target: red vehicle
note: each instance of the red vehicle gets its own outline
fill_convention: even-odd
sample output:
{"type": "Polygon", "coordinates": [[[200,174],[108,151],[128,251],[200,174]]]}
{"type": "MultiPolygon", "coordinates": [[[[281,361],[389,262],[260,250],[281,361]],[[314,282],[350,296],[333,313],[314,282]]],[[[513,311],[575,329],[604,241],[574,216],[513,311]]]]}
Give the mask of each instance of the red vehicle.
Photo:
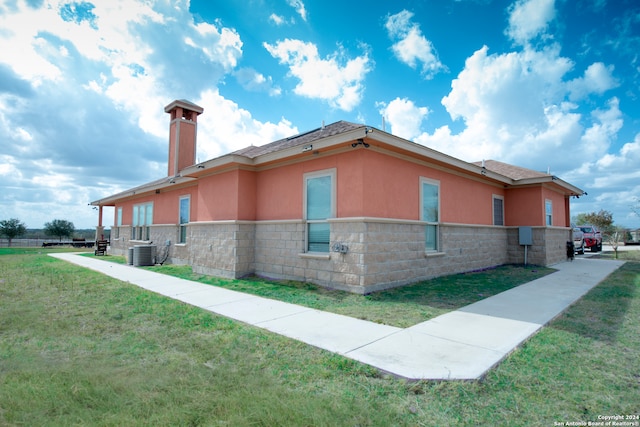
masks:
{"type": "Polygon", "coordinates": [[[584,240],[584,235],[580,227],[572,223],[572,234],[574,245],[574,249],[576,253],[580,254],[584,254],[584,247],[585,249],[584,240]]]}
{"type": "Polygon", "coordinates": [[[579,227],[583,233],[584,247],[589,248],[593,252],[602,251],[602,235],[600,231],[595,226],[591,225],[584,225],[579,227]]]}

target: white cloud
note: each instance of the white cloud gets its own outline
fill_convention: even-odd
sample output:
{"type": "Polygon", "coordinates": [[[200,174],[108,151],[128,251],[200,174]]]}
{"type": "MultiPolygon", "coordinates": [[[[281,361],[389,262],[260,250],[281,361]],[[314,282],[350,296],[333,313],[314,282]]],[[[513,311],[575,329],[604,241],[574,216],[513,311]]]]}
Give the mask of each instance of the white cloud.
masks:
{"type": "MultiPolygon", "coordinates": [[[[448,126],[441,126],[431,133],[420,133],[419,128],[426,115],[425,111],[417,110],[410,99],[395,100],[387,106],[387,119],[395,133],[400,129],[420,143],[468,161],[494,159],[509,162],[537,170],[570,171],[591,160],[606,154],[622,125],[622,115],[616,97],[609,100],[602,108],[594,110],[590,116],[585,116],[576,104],[565,101],[572,87],[563,79],[573,67],[573,63],[560,55],[557,45],[541,50],[526,48],[520,52],[489,55],[487,46],[480,49],[467,59],[465,67],[453,82],[451,92],[441,100],[453,120],[463,120],[465,128],[455,135],[448,126]],[[402,113],[390,114],[391,110],[402,113]]],[[[584,75],[591,75],[591,66],[584,75]]]]}
{"type": "Polygon", "coordinates": [[[273,141],[299,133],[297,128],[284,118],[277,123],[267,122],[263,123],[254,119],[249,111],[241,108],[234,102],[221,96],[217,89],[204,91],[199,99],[194,102],[203,107],[205,111],[198,119],[198,159],[202,161],[220,156],[250,145],[260,146],[273,141]]]}
{"type": "Polygon", "coordinates": [[[617,135],[623,124],[621,111],[619,109],[619,102],[617,98],[613,98],[608,103],[608,110],[602,110],[598,109],[592,112],[593,123],[583,134],[580,141],[580,149],[584,156],[591,158],[598,158],[606,153],[612,141],[617,135]]]}
{"type": "Polygon", "coordinates": [[[287,0],[288,3],[291,7],[295,8],[296,11],[301,17],[304,21],[307,21],[307,12],[304,4],[302,0],[287,0]]]}
{"type": "MultiPolygon", "coordinates": [[[[0,217],[23,217],[30,227],[38,227],[54,218],[74,219],[76,226],[87,227],[95,224],[97,215],[86,203],[166,175],[167,116],[162,108],[174,98],[187,98],[197,103],[202,99],[206,112],[199,135],[203,143],[201,155],[218,155],[251,143],[261,144],[299,131],[284,118],[275,123],[256,121],[249,113],[208,88],[214,87],[235,69],[242,54],[242,40],[235,30],[216,23],[195,22],[186,2],[154,3],[125,0],[98,3],[87,12],[65,6],[63,1],[50,1],[35,9],[20,1],[0,14],[0,78],[9,82],[0,96],[0,141],[1,175],[4,179],[0,196],[0,217]]],[[[277,93],[269,78],[254,71],[247,85],[277,93]]]]}
{"type": "Polygon", "coordinates": [[[14,14],[6,13],[0,15],[0,28],[4,29],[3,38],[8,39],[3,42],[3,47],[0,51],[0,62],[10,64],[16,74],[32,81],[33,86],[38,87],[43,80],[58,80],[62,75],[60,69],[46,57],[41,54],[42,50],[47,50],[47,42],[38,36],[40,28],[46,23],[59,21],[55,11],[51,9],[30,10],[25,8],[19,13],[14,14]],[[15,58],[21,58],[17,62],[15,58]]]}
{"type": "Polygon", "coordinates": [[[222,64],[227,71],[237,66],[237,61],[242,53],[242,42],[239,36],[234,30],[227,28],[221,28],[220,30],[215,26],[206,22],[198,23],[191,22],[190,25],[194,31],[191,31],[193,38],[198,37],[195,41],[190,37],[186,37],[184,41],[189,40],[189,45],[203,53],[209,61],[222,64]]]}
{"type": "Polygon", "coordinates": [[[396,14],[388,16],[385,26],[391,39],[397,41],[393,44],[392,49],[397,59],[415,69],[420,62],[422,65],[421,72],[425,79],[432,79],[438,72],[447,70],[438,58],[435,49],[432,44],[422,33],[418,24],[411,22],[411,18],[415,15],[407,10],[404,10],[396,14]]]}
{"type": "Polygon", "coordinates": [[[274,13],[273,13],[269,16],[269,20],[278,26],[285,24],[286,21],[284,17],[281,16],[274,13]]]}
{"type": "Polygon", "coordinates": [[[421,131],[420,128],[422,123],[426,118],[430,110],[426,107],[417,107],[414,102],[406,98],[401,99],[397,97],[388,104],[382,104],[380,112],[385,119],[391,126],[391,132],[396,135],[406,139],[411,140],[420,135],[421,131]]]}
{"type": "Polygon", "coordinates": [[[4,155],[0,155],[0,176],[9,177],[21,177],[22,174],[16,165],[18,163],[13,156],[4,155]]]}
{"type": "Polygon", "coordinates": [[[263,92],[267,93],[271,96],[277,96],[281,94],[281,89],[273,84],[273,80],[270,76],[266,77],[252,68],[248,67],[243,67],[234,72],[234,75],[243,88],[249,91],[259,92],[263,92]]]}
{"type": "MultiPolygon", "coordinates": [[[[600,107],[592,108],[595,98],[587,106],[567,101],[577,90],[577,80],[565,80],[575,64],[560,55],[558,45],[539,50],[525,47],[522,51],[490,55],[485,46],[468,58],[463,69],[452,83],[452,90],[441,102],[452,118],[464,122],[464,129],[454,134],[449,126],[441,126],[431,133],[421,132],[420,128],[428,113],[427,109],[420,110],[411,99],[396,99],[381,108],[394,133],[448,154],[469,161],[495,159],[541,171],[550,169],[552,173],[588,192],[589,196],[571,201],[573,214],[596,211],[604,208],[614,212],[616,222],[631,226],[640,226],[640,219],[630,213],[629,205],[634,196],[640,195],[640,176],[637,166],[640,162],[640,135],[617,152],[610,153],[623,124],[619,102],[616,96],[600,102],[600,107]]],[[[587,68],[581,82],[590,80],[603,82],[592,86],[590,94],[605,92],[613,83],[605,77],[611,72],[598,63],[587,68]]]]}
{"type": "MultiPolygon", "coordinates": [[[[20,4],[15,12],[0,15],[0,28],[5,28],[3,46],[7,47],[0,50],[0,63],[8,64],[15,73],[39,86],[47,81],[70,87],[77,84],[96,93],[105,93],[118,107],[126,109],[144,130],[152,135],[165,137],[164,123],[157,119],[157,110],[148,106],[166,103],[167,84],[174,90],[177,82],[185,86],[205,75],[215,80],[234,68],[242,54],[242,42],[235,30],[203,22],[195,23],[187,8],[158,4],[154,10],[151,4],[121,0],[97,3],[91,12],[96,17],[92,23],[71,19],[69,14],[73,9],[65,9],[65,3],[53,1],[50,5],[36,9],[20,4]],[[77,49],[81,61],[91,61],[91,66],[100,68],[100,77],[81,74],[83,69],[72,62],[76,58],[65,58],[68,54],[67,44],[77,49]],[[169,43],[165,46],[154,33],[161,27],[169,43]],[[164,50],[173,57],[174,69],[167,69],[164,50]],[[180,64],[189,63],[191,78],[185,79],[180,64]],[[68,14],[61,17],[60,10],[66,10],[68,14]]],[[[182,96],[195,91],[186,87],[179,91],[182,96]]]]}
{"type": "MultiPolygon", "coordinates": [[[[466,160],[473,160],[494,158],[526,165],[549,160],[539,157],[549,149],[556,151],[560,149],[568,151],[582,133],[581,116],[575,112],[576,106],[565,102],[566,90],[563,77],[573,66],[572,62],[560,56],[558,47],[553,47],[538,51],[529,49],[519,52],[489,55],[487,47],[483,47],[468,58],[463,69],[452,83],[451,92],[441,100],[453,120],[463,120],[466,128],[457,135],[452,135],[449,127],[443,127],[430,135],[421,135],[418,139],[424,143],[433,144],[435,148],[466,160]]],[[[553,158],[554,167],[571,161],[570,157],[553,158]]]]}
{"type": "Polygon", "coordinates": [[[538,36],[545,34],[550,22],[554,20],[556,14],[554,0],[518,0],[509,7],[509,26],[505,33],[515,42],[519,44],[524,45],[538,36]]]}
{"type": "Polygon", "coordinates": [[[282,64],[289,66],[289,74],[300,80],[294,90],[296,94],[310,98],[326,100],[333,107],[346,111],[350,111],[361,102],[364,85],[364,78],[371,68],[371,62],[367,53],[353,59],[344,59],[345,53],[341,50],[324,59],[320,58],[316,45],[298,40],[286,39],[272,45],[267,43],[263,44],[267,51],[282,64]]]}
{"type": "Polygon", "coordinates": [[[568,173],[567,177],[572,180],[583,182],[583,186],[589,195],[572,203],[572,215],[597,211],[604,209],[614,213],[614,220],[615,224],[636,228],[640,228],[640,219],[631,209],[635,199],[640,195],[640,171],[637,166],[640,162],[640,133],[635,136],[634,142],[625,143],[617,153],[609,153],[597,159],[583,163],[580,168],[568,173]]]}
{"type": "Polygon", "coordinates": [[[596,94],[600,95],[609,90],[618,86],[619,82],[613,76],[614,66],[606,66],[601,62],[597,62],[590,65],[584,72],[584,76],[568,82],[568,86],[570,93],[570,99],[573,101],[578,101],[591,94],[596,94]]]}

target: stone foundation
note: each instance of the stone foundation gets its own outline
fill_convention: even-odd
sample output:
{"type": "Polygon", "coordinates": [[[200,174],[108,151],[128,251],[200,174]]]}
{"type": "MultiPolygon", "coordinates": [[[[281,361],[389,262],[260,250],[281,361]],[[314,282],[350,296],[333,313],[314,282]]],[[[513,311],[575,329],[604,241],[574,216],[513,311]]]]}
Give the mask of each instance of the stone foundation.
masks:
{"type": "Polygon", "coordinates": [[[193,223],[188,225],[187,244],[189,248],[189,259],[194,271],[203,274],[232,278],[238,278],[253,273],[253,263],[255,240],[254,223],[245,223],[233,221],[226,222],[206,223],[193,223]]]}
{"type": "MultiPolygon", "coordinates": [[[[567,241],[572,241],[572,234],[570,229],[562,227],[532,227],[533,245],[527,248],[527,264],[547,266],[559,263],[567,260],[566,253],[566,247],[567,241]]],[[[519,231],[518,227],[510,227],[508,230],[508,258],[507,263],[514,264],[524,264],[525,260],[525,250],[524,246],[519,245],[519,231]]]]}
{"type": "MultiPolygon", "coordinates": [[[[369,218],[341,218],[331,220],[330,245],[338,243],[347,249],[346,253],[304,253],[306,225],[302,220],[280,221],[228,221],[189,223],[187,230],[187,244],[175,244],[179,236],[179,227],[175,225],[153,225],[150,230],[150,240],[158,244],[158,253],[162,253],[162,247],[167,240],[171,241],[169,263],[188,264],[198,273],[230,278],[237,278],[252,274],[273,278],[311,282],[326,287],[364,294],[441,276],[483,269],[505,264],[524,264],[524,247],[519,245],[518,227],[447,224],[440,224],[438,234],[440,249],[436,252],[425,252],[425,226],[423,222],[369,218]]],[[[566,260],[566,242],[571,236],[570,229],[555,227],[533,227],[533,245],[528,248],[527,263],[537,265],[550,265],[566,260]]],[[[119,237],[111,241],[111,253],[126,256],[126,248],[147,242],[130,241],[131,227],[125,226],[116,231],[119,237]]]]}

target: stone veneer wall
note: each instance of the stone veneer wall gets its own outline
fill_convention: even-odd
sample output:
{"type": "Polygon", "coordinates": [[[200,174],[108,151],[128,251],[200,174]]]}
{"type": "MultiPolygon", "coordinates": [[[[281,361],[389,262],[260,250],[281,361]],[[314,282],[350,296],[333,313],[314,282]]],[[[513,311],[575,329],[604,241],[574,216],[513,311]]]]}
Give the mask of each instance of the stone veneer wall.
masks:
{"type": "Polygon", "coordinates": [[[566,261],[567,259],[566,252],[567,242],[573,242],[571,229],[564,227],[550,227],[545,229],[546,234],[545,238],[546,258],[544,263],[539,263],[542,265],[551,265],[566,261]]]}
{"type": "Polygon", "coordinates": [[[194,272],[230,278],[238,278],[253,273],[254,269],[255,226],[253,222],[227,221],[210,223],[189,223],[187,237],[187,245],[189,249],[189,261],[193,268],[194,272]]]}
{"type": "MultiPolygon", "coordinates": [[[[527,248],[527,264],[540,265],[548,266],[567,260],[566,253],[566,243],[571,240],[571,230],[563,227],[532,227],[533,245],[527,248]]],[[[508,234],[508,263],[515,264],[523,264],[525,261],[525,248],[519,244],[519,227],[510,227],[508,234]]]]}
{"type": "MultiPolygon", "coordinates": [[[[439,230],[440,252],[424,252],[425,227],[423,222],[369,218],[342,218],[331,220],[331,243],[341,243],[348,248],[347,253],[332,252],[324,254],[305,253],[305,224],[303,220],[280,221],[229,221],[189,223],[186,244],[172,244],[178,240],[179,227],[175,225],[151,226],[151,239],[160,247],[167,239],[172,241],[169,263],[190,264],[197,273],[233,278],[254,274],[276,279],[307,281],[331,288],[364,294],[440,276],[483,269],[509,263],[520,264],[524,263],[524,248],[518,243],[518,227],[446,224],[441,224],[439,230]]],[[[533,227],[533,245],[528,248],[528,264],[549,265],[566,260],[566,242],[570,236],[570,229],[559,227],[533,227]]],[[[120,237],[112,241],[111,249],[113,253],[126,255],[126,249],[138,242],[129,241],[131,226],[120,227],[120,237]]]]}
{"type": "Polygon", "coordinates": [[[359,289],[349,289],[361,293],[366,293],[403,285],[440,276],[476,270],[500,265],[506,263],[506,233],[503,227],[440,224],[438,236],[440,240],[438,252],[425,252],[425,228],[423,223],[364,219],[361,224],[345,222],[336,227],[337,231],[344,227],[345,234],[356,226],[364,229],[359,237],[364,243],[361,255],[363,272],[359,289]]]}
{"type": "MultiPolygon", "coordinates": [[[[314,268],[298,255],[304,252],[305,236],[305,224],[302,220],[292,221],[260,221],[255,223],[255,244],[254,273],[268,277],[297,280],[318,280],[318,274],[308,270],[314,268]]],[[[324,268],[318,269],[324,271],[324,268]]]]}
{"type": "Polygon", "coordinates": [[[114,255],[126,256],[126,252],[127,248],[131,246],[130,242],[131,232],[131,226],[114,226],[111,228],[110,253],[114,255]],[[119,237],[114,237],[117,235],[119,237]]]}
{"type": "Polygon", "coordinates": [[[305,225],[303,221],[256,223],[255,273],[268,277],[307,281],[333,288],[359,293],[368,293],[438,276],[486,268],[506,263],[506,229],[502,227],[444,225],[440,226],[441,252],[429,254],[425,252],[424,241],[425,231],[424,224],[420,222],[361,218],[331,219],[331,243],[340,243],[349,248],[347,253],[310,254],[304,253],[305,225]]]}

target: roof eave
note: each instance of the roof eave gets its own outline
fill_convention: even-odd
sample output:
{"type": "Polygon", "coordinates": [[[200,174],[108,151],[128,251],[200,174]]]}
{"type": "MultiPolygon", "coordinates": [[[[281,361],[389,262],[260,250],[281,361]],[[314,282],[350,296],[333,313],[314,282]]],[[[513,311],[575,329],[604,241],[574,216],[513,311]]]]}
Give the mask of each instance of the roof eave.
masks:
{"type": "Polygon", "coordinates": [[[180,172],[185,177],[195,178],[212,172],[230,165],[238,165],[251,166],[254,164],[253,160],[245,156],[236,154],[229,154],[216,158],[212,159],[187,167],[180,172]]]}
{"type": "Polygon", "coordinates": [[[190,183],[195,180],[194,178],[182,176],[177,176],[175,177],[168,177],[164,180],[156,181],[133,188],[124,191],[89,203],[92,206],[114,206],[116,202],[125,199],[151,192],[152,192],[190,183]]]}
{"type": "Polygon", "coordinates": [[[306,144],[302,143],[285,149],[257,156],[253,160],[253,165],[260,166],[270,163],[295,157],[307,152],[311,153],[320,151],[365,137],[369,128],[363,125],[363,126],[355,129],[315,140],[306,144]]]}
{"type": "Polygon", "coordinates": [[[522,179],[518,180],[514,180],[514,186],[520,186],[549,183],[554,184],[566,190],[566,194],[574,196],[581,196],[586,194],[583,190],[555,176],[550,175],[548,176],[541,177],[522,179]]]}
{"type": "Polygon", "coordinates": [[[425,146],[396,136],[383,131],[376,130],[367,137],[369,137],[383,143],[391,145],[416,155],[424,157],[440,163],[474,175],[479,175],[484,178],[493,180],[505,185],[511,185],[513,180],[505,176],[482,167],[456,158],[425,146]]]}

